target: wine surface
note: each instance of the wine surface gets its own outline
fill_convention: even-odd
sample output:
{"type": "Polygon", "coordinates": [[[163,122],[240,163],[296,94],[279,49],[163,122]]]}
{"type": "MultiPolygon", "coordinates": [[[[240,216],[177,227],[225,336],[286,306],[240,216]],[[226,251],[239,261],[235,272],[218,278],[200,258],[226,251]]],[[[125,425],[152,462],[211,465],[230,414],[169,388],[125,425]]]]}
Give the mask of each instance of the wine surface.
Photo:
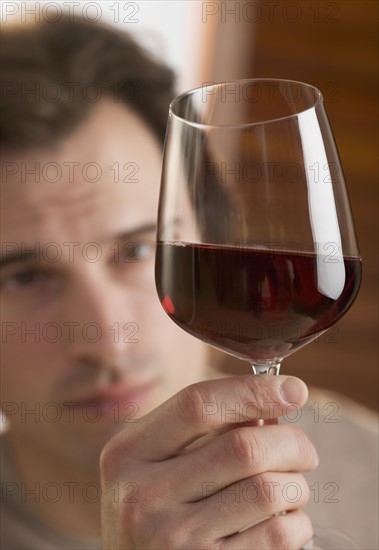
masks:
{"type": "Polygon", "coordinates": [[[312,340],[321,332],[333,325],[350,307],[359,289],[361,274],[361,262],[359,258],[319,256],[309,253],[296,253],[254,248],[178,243],[158,243],[156,257],[156,279],[158,294],[163,307],[173,320],[183,329],[206,343],[245,359],[256,361],[283,358],[312,340]]]}

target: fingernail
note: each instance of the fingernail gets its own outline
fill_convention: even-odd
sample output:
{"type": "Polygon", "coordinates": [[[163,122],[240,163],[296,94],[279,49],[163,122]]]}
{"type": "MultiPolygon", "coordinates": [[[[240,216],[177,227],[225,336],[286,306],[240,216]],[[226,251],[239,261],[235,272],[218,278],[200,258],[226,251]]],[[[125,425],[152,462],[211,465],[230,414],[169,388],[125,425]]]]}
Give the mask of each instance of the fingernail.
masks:
{"type": "Polygon", "coordinates": [[[297,378],[292,377],[288,377],[282,384],[280,390],[283,397],[288,403],[302,404],[306,401],[308,393],[307,386],[302,381],[297,378]]]}

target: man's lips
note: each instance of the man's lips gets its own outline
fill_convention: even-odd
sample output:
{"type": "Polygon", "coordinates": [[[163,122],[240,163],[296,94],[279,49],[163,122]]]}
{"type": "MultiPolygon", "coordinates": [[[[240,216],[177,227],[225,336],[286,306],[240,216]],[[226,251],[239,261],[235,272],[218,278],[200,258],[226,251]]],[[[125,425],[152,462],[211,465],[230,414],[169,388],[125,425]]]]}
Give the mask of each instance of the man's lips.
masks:
{"type": "Polygon", "coordinates": [[[157,381],[155,380],[131,386],[124,383],[93,391],[92,393],[84,394],[79,394],[70,398],[71,399],[66,401],[70,403],[75,403],[76,406],[83,406],[90,403],[105,404],[114,401],[122,401],[123,403],[130,402],[137,402],[145,397],[157,385],[157,381]]]}

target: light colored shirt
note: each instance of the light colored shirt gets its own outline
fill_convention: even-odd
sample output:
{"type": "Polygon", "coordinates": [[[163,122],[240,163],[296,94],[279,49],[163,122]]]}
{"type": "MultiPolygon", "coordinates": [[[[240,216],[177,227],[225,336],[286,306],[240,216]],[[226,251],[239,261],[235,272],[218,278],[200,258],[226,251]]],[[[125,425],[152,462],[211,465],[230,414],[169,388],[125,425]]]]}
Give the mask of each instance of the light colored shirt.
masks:
{"type": "Polygon", "coordinates": [[[100,550],[103,546],[97,541],[85,541],[76,539],[54,529],[35,515],[28,504],[22,501],[21,491],[17,490],[20,486],[17,474],[13,466],[7,442],[7,433],[3,432],[0,437],[0,453],[2,497],[0,517],[0,550],[100,550]]]}
{"type": "Polygon", "coordinates": [[[301,417],[296,425],[306,433],[314,444],[319,454],[320,464],[316,471],[304,474],[310,487],[310,499],[305,509],[314,524],[331,527],[349,536],[356,541],[362,550],[378,550],[378,529],[379,525],[378,494],[379,481],[378,442],[378,418],[375,413],[336,393],[311,389],[308,402],[302,410],[301,417]]]}

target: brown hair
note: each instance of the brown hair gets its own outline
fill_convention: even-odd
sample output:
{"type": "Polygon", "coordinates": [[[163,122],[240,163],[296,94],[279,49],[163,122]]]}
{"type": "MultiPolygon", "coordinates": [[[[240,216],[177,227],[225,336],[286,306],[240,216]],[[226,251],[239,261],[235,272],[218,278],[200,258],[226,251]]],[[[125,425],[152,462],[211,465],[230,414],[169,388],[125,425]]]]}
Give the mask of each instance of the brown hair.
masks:
{"type": "Polygon", "coordinates": [[[138,112],[151,128],[161,142],[164,138],[169,103],[174,95],[172,71],[150,56],[126,34],[104,25],[82,20],[70,21],[67,15],[56,22],[44,22],[2,30],[0,61],[1,72],[0,131],[0,142],[3,147],[14,149],[23,149],[53,142],[75,129],[91,107],[104,95],[112,97],[114,101],[123,102],[138,112]]]}

